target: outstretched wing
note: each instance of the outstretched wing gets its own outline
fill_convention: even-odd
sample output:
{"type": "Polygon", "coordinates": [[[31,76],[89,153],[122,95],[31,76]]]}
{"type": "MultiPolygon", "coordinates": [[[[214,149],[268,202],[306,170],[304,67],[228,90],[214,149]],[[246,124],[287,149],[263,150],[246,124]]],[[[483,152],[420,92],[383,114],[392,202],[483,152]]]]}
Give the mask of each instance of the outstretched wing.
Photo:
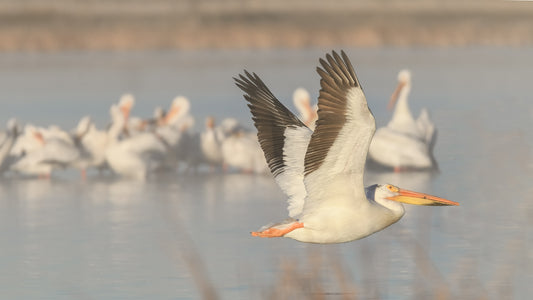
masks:
{"type": "Polygon", "coordinates": [[[237,86],[245,93],[244,98],[249,102],[248,106],[253,116],[253,120],[258,132],[258,139],[269,167],[277,183],[288,197],[289,215],[294,218],[301,213],[306,193],[305,186],[303,182],[304,162],[305,153],[312,133],[296,116],[280,103],[257,75],[244,71],[246,75],[239,75],[239,78],[234,78],[237,86]]]}
{"type": "Polygon", "coordinates": [[[336,180],[349,178],[349,181],[336,184],[350,184],[363,191],[363,178],[365,163],[369,145],[375,130],[375,120],[369,108],[365,97],[352,65],[345,53],[341,50],[341,57],[333,50],[332,55],[326,54],[326,60],[320,59],[322,68],[318,67],[317,71],[321,78],[321,88],[318,101],[318,119],[305,156],[305,183],[309,196],[306,200],[306,211],[308,206],[314,206],[318,202],[328,199],[324,194],[334,192],[327,186],[336,180]]]}

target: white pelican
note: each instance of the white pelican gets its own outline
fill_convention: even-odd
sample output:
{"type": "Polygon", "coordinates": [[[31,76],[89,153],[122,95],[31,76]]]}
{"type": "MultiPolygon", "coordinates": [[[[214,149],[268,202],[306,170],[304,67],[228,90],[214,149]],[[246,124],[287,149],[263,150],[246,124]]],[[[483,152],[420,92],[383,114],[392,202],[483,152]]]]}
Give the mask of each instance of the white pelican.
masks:
{"type": "Polygon", "coordinates": [[[0,146],[0,174],[10,167],[8,166],[13,162],[9,159],[9,155],[14,144],[19,134],[19,128],[16,119],[10,119],[7,123],[7,129],[3,134],[2,142],[0,146]]]}
{"type": "Polygon", "coordinates": [[[407,100],[411,87],[411,76],[409,70],[402,70],[398,75],[398,85],[391,98],[389,104],[389,108],[395,107],[392,119],[387,126],[378,129],[375,134],[369,149],[369,157],[374,161],[386,167],[392,168],[397,172],[402,170],[423,169],[429,169],[438,168],[436,161],[433,155],[433,149],[436,139],[436,132],[434,124],[430,120],[427,110],[423,109],[418,119],[415,121],[409,109],[407,100]]]}
{"type": "Polygon", "coordinates": [[[318,109],[317,105],[311,106],[310,102],[311,98],[307,90],[303,88],[297,88],[293,94],[293,103],[297,109],[300,115],[300,118],[306,126],[312,130],[314,130],[316,121],[318,117],[317,113],[317,109],[318,109]]]}
{"type": "Polygon", "coordinates": [[[23,128],[22,132],[16,140],[10,152],[10,156],[17,158],[19,158],[27,153],[31,152],[41,147],[40,143],[35,139],[33,133],[38,129],[31,124],[26,124],[23,128]]]}
{"type": "Polygon", "coordinates": [[[74,141],[80,152],[80,157],[73,164],[74,167],[81,170],[82,179],[86,176],[86,169],[91,167],[96,168],[100,171],[104,169],[106,161],[105,154],[109,141],[109,136],[107,131],[99,130],[96,127],[89,116],[84,116],[79,122],[77,127],[72,133],[74,141]]]}
{"type": "Polygon", "coordinates": [[[257,138],[257,134],[248,130],[243,126],[234,118],[225,118],[216,129],[216,134],[222,142],[221,145],[223,164],[224,170],[228,167],[236,168],[242,172],[259,174],[268,172],[268,166],[266,162],[257,138]]]}
{"type": "Polygon", "coordinates": [[[75,146],[73,141],[59,129],[54,127],[48,130],[41,128],[37,128],[30,126],[26,126],[26,137],[34,140],[37,146],[24,149],[22,154],[19,159],[10,166],[10,170],[29,175],[37,175],[48,178],[51,174],[52,170],[59,168],[63,169],[72,164],[79,157],[80,153],[75,146]]]}
{"type": "Polygon", "coordinates": [[[224,139],[222,145],[222,152],[224,164],[246,173],[254,173],[259,174],[268,172],[268,166],[266,162],[257,138],[256,134],[252,132],[248,132],[243,130],[240,130],[231,134],[224,139]]]}
{"type": "Polygon", "coordinates": [[[234,118],[225,118],[216,129],[217,133],[217,134],[221,134],[226,136],[237,132],[241,130],[245,130],[244,126],[239,123],[239,121],[234,118]]]}
{"type": "Polygon", "coordinates": [[[108,132],[109,143],[105,155],[107,161],[112,170],[123,176],[144,180],[148,174],[150,172],[160,168],[166,156],[167,147],[164,142],[153,133],[140,133],[132,137],[121,140],[118,140],[118,136],[125,126],[125,120],[124,115],[120,112],[118,107],[112,105],[111,112],[113,122],[108,132]]]}
{"type": "Polygon", "coordinates": [[[136,117],[131,117],[131,111],[135,104],[135,97],[131,94],[123,94],[120,99],[118,105],[119,110],[121,111],[125,119],[125,124],[123,130],[125,134],[129,136],[133,136],[145,131],[146,123],[142,118],[136,117]]]}
{"type": "Polygon", "coordinates": [[[189,114],[190,108],[190,102],[186,97],[182,96],[178,96],[173,99],[170,107],[163,120],[163,124],[169,126],[174,126],[178,128],[182,131],[194,126],[194,118],[189,114]]]}
{"type": "Polygon", "coordinates": [[[89,116],[86,116],[81,118],[77,125],[75,129],[71,130],[71,135],[72,139],[80,154],[77,159],[70,164],[75,168],[80,170],[82,179],[86,179],[86,172],[87,168],[91,165],[92,156],[90,152],[86,149],[82,143],[83,137],[88,133],[91,124],[91,120],[89,116]]]}
{"type": "Polygon", "coordinates": [[[223,161],[222,150],[221,148],[223,139],[223,135],[217,133],[215,126],[215,121],[214,117],[210,116],[206,118],[205,125],[205,130],[201,134],[201,149],[204,156],[207,162],[210,166],[212,170],[213,169],[218,166],[222,165],[223,161]]]}
{"type": "Polygon", "coordinates": [[[189,131],[194,125],[194,117],[189,114],[190,108],[190,102],[185,96],[176,96],[173,100],[167,113],[161,118],[155,131],[157,135],[167,146],[168,150],[165,165],[166,169],[173,169],[177,166],[179,162],[185,162],[188,168],[192,167],[195,168],[203,159],[203,155],[200,148],[200,137],[189,131]]]}
{"type": "Polygon", "coordinates": [[[263,237],[288,237],[302,242],[321,243],[339,243],[360,239],[381,230],[398,221],[404,215],[404,207],[400,202],[421,205],[458,205],[458,203],[430,195],[405,190],[389,184],[371,186],[365,189],[363,182],[364,168],[369,145],[375,129],[375,121],[348,57],[341,51],[342,58],[335,52],[326,55],[327,61],[319,59],[323,68],[316,68],[321,78],[321,88],[318,101],[319,110],[316,130],[313,132],[275,98],[271,92],[256,74],[246,73],[235,80],[237,84],[245,93],[244,98],[248,101],[255,125],[258,130],[258,137],[271,171],[280,187],[288,196],[290,219],[277,224],[265,227],[251,235],[263,237]]]}
{"type": "MultiPolygon", "coordinates": [[[[201,133],[201,148],[206,161],[212,168],[214,167],[223,165],[224,161],[224,157],[222,149],[224,142],[228,137],[241,131],[246,131],[235,118],[227,118],[222,121],[219,126],[215,126],[215,121],[214,117],[210,116],[206,118],[205,127],[205,131],[201,133]]],[[[231,147],[226,146],[228,151],[227,155],[231,155],[231,147]]]]}

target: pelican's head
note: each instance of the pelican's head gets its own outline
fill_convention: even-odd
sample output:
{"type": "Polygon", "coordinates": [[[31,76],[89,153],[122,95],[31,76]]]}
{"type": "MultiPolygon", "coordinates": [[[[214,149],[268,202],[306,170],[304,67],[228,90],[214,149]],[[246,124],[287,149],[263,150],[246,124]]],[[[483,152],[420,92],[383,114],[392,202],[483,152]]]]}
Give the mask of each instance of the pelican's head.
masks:
{"type": "Polygon", "coordinates": [[[76,128],[72,131],[71,132],[75,139],[81,139],[89,130],[92,123],[90,116],[85,116],[80,119],[80,120],[76,128]]]}
{"type": "Polygon", "coordinates": [[[305,119],[311,114],[310,95],[306,89],[302,88],[298,88],[294,91],[293,96],[293,102],[295,106],[303,117],[305,119]]]}
{"type": "Polygon", "coordinates": [[[411,73],[409,70],[405,69],[403,70],[401,70],[398,74],[398,81],[405,84],[410,82],[411,80],[411,73]]]}
{"type": "Polygon", "coordinates": [[[388,200],[416,205],[437,206],[456,206],[460,203],[427,194],[412,191],[403,189],[390,184],[375,184],[365,189],[366,194],[368,199],[373,200],[381,204],[382,204],[383,200],[388,200]]]}
{"type": "Polygon", "coordinates": [[[119,103],[119,107],[126,120],[127,120],[130,114],[130,112],[135,103],[135,100],[132,94],[126,94],[122,95],[120,100],[119,103]]]}
{"type": "Polygon", "coordinates": [[[208,116],[206,119],[205,124],[206,128],[211,129],[213,129],[215,126],[215,120],[213,116],[208,116]]]}
{"type": "Polygon", "coordinates": [[[294,91],[293,96],[293,102],[295,106],[299,112],[303,122],[307,126],[312,126],[314,122],[317,118],[317,113],[318,107],[315,105],[313,108],[311,105],[311,98],[309,93],[303,88],[299,88],[294,91]]]}
{"type": "Polygon", "coordinates": [[[310,99],[310,95],[306,89],[300,87],[295,90],[293,94],[293,101],[296,107],[297,106],[298,107],[300,105],[309,105],[310,99]]]}
{"type": "Polygon", "coordinates": [[[392,109],[398,99],[399,95],[401,91],[405,86],[409,87],[411,83],[411,73],[409,70],[405,69],[401,70],[398,74],[398,84],[395,90],[391,96],[391,98],[388,105],[388,109],[392,109]]]}
{"type": "Polygon", "coordinates": [[[33,132],[33,136],[37,142],[41,145],[43,145],[45,144],[45,140],[43,135],[42,132],[41,132],[37,130],[33,132]]]}
{"type": "Polygon", "coordinates": [[[190,103],[188,99],[186,97],[182,96],[179,96],[175,97],[165,117],[165,121],[164,123],[168,125],[176,121],[182,116],[188,113],[190,108],[190,103]]]}
{"type": "Polygon", "coordinates": [[[16,136],[20,131],[20,129],[17,120],[14,118],[12,118],[8,120],[7,125],[7,130],[12,133],[12,134],[16,136]]]}

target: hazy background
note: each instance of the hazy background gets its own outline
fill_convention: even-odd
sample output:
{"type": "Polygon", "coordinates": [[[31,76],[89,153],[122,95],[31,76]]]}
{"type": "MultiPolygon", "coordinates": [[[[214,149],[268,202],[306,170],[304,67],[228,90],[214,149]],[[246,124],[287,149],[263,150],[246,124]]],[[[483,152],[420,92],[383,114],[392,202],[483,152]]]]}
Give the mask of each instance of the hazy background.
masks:
{"type": "Polygon", "coordinates": [[[385,125],[392,115],[385,106],[396,84],[397,72],[409,67],[414,75],[410,107],[416,117],[423,106],[429,110],[439,132],[435,153],[441,173],[420,172],[403,174],[368,171],[365,183],[385,182],[459,201],[460,207],[408,207],[404,219],[391,227],[365,239],[341,245],[311,245],[288,240],[251,238],[249,232],[286,216],[285,198],[270,176],[206,172],[157,175],[142,184],[91,171],[86,182],[73,170],[54,173],[50,180],[4,176],[0,183],[0,295],[12,299],[255,299],[313,298],[318,299],[525,299],[533,295],[533,196],[533,99],[530,92],[533,75],[533,3],[504,1],[232,1],[20,0],[0,2],[0,125],[12,117],[41,126],[55,124],[70,130],[83,115],[90,115],[100,129],[109,123],[108,109],[124,92],[134,93],[137,101],[131,115],[149,117],[157,104],[167,108],[174,96],[181,94],[191,99],[191,113],[196,119],[195,131],[202,131],[205,116],[234,117],[252,129],[251,119],[240,93],[231,79],[245,68],[258,73],[290,110],[292,90],[301,85],[314,97],[318,96],[317,60],[332,49],[345,49],[355,68],[379,127],[385,125]]]}
{"type": "Polygon", "coordinates": [[[0,5],[0,51],[118,50],[207,49],[239,49],[288,48],[338,46],[405,46],[528,45],[533,42],[533,8],[531,3],[493,0],[449,1],[414,0],[410,1],[386,0],[337,0],[324,2],[319,0],[268,1],[252,0],[108,0],[52,0],[48,1],[32,0],[1,0],[0,5]]]}

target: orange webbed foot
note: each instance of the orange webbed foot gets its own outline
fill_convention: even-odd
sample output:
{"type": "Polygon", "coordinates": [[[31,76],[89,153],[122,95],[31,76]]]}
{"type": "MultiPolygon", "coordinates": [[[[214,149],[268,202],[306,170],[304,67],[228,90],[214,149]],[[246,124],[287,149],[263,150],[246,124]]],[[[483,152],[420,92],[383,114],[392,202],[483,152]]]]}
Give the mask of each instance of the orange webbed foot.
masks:
{"type": "Polygon", "coordinates": [[[296,229],[305,227],[304,226],[304,224],[299,222],[294,222],[286,225],[290,225],[288,226],[284,226],[281,228],[279,228],[280,226],[271,227],[264,230],[260,232],[251,232],[252,237],[253,236],[262,237],[266,237],[270,238],[275,237],[281,237],[290,232],[296,229]]]}

